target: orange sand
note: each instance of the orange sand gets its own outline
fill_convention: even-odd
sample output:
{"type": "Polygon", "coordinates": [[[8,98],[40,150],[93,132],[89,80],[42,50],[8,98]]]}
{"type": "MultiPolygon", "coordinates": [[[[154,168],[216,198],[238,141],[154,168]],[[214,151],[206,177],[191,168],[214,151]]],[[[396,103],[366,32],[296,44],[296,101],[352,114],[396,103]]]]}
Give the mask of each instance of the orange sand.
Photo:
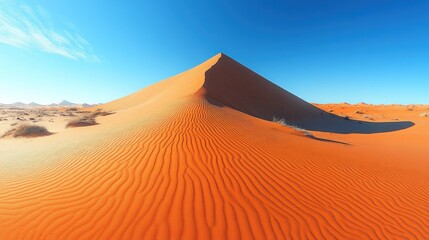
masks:
{"type": "Polygon", "coordinates": [[[401,106],[339,105],[318,105],[321,109],[360,120],[369,120],[354,112],[359,110],[370,114],[373,122],[404,121],[398,125],[363,123],[330,115],[270,83],[226,56],[220,54],[197,67],[144,89],[134,94],[101,106],[104,110],[115,111],[113,115],[98,118],[99,125],[84,128],[66,129],[51,136],[34,139],[0,139],[0,239],[429,239],[429,147],[429,118],[419,116],[420,112],[427,112],[427,106],[415,106],[412,112],[401,106]],[[311,129],[316,138],[310,138],[295,130],[270,121],[274,115],[311,129]],[[345,129],[353,129],[350,134],[341,134],[345,129]],[[372,128],[368,134],[364,127],[372,128]],[[335,133],[325,132],[331,128],[335,133]]]}

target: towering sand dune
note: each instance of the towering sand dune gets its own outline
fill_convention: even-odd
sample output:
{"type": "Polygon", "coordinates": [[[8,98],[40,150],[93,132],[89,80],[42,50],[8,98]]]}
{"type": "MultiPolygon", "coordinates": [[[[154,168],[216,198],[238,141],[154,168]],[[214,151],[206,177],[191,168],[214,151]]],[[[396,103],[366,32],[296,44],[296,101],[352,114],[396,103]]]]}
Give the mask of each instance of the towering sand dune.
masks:
{"type": "Polygon", "coordinates": [[[315,119],[320,118],[321,110],[279,87],[222,53],[220,53],[202,64],[186,72],[142,90],[136,93],[108,104],[104,108],[115,110],[138,106],[146,103],[150,98],[155,97],[158,99],[163,96],[176,97],[190,95],[200,95],[213,104],[221,106],[227,106],[247,114],[271,121],[274,116],[286,118],[288,120],[300,120],[308,118],[315,119]]]}
{"type": "Polygon", "coordinates": [[[311,130],[342,133],[364,133],[387,132],[407,128],[414,125],[410,122],[386,122],[378,123],[351,121],[323,111],[274,84],[224,54],[220,53],[197,67],[144,89],[133,94],[104,105],[103,108],[115,111],[147,105],[151,103],[161,104],[169,102],[175,102],[178,98],[195,95],[201,97],[210,103],[219,106],[225,106],[255,117],[271,121],[274,117],[283,118],[290,124],[311,130]]]}
{"type": "Polygon", "coordinates": [[[329,118],[336,124],[353,127],[355,123],[328,114],[276,86],[224,55],[220,54],[195,68],[146,88],[133,94],[101,106],[105,110],[115,111],[115,114],[99,118],[100,125],[84,128],[67,129],[51,136],[38,139],[22,139],[0,140],[0,239],[429,239],[429,184],[427,152],[425,144],[429,139],[427,122],[419,122],[415,127],[388,133],[343,135],[322,133],[334,139],[352,143],[347,145],[315,140],[291,129],[269,121],[275,115],[296,123],[329,126],[329,118]],[[409,139],[409,144],[401,144],[404,138],[409,139]]]}

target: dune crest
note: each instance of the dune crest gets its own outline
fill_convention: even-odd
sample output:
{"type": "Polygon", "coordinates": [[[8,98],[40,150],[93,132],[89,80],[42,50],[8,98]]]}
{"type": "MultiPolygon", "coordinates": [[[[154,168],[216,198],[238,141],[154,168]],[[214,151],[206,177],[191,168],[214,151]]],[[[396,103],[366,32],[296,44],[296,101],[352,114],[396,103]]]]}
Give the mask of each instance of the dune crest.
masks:
{"type": "Polygon", "coordinates": [[[425,239],[429,238],[429,180],[426,170],[429,166],[425,144],[429,139],[424,122],[418,122],[415,127],[399,131],[376,134],[341,134],[319,133],[330,139],[351,143],[347,145],[304,137],[287,127],[269,121],[273,115],[302,123],[310,122],[323,123],[331,118],[337,124],[350,121],[335,117],[319,116],[324,112],[276,86],[223,54],[219,54],[197,67],[148,87],[128,96],[97,107],[116,113],[99,119],[100,124],[84,128],[70,128],[57,134],[37,140],[0,142],[0,165],[0,239],[425,239]],[[419,135],[413,144],[401,145],[402,138],[419,135]]]}

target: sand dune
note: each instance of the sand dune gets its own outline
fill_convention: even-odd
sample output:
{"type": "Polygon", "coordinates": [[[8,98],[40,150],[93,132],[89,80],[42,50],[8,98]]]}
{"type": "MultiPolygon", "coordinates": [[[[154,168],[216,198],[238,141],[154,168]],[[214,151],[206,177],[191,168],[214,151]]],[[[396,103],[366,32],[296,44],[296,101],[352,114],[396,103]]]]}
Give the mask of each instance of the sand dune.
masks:
{"type": "MultiPolygon", "coordinates": [[[[329,113],[333,106],[323,105],[316,107],[281,89],[223,54],[219,54],[197,67],[120,99],[98,107],[116,114],[98,118],[99,125],[83,128],[66,129],[54,135],[38,139],[14,139],[0,140],[0,239],[429,239],[429,192],[428,157],[429,123],[427,119],[409,116],[406,109],[393,113],[398,116],[407,116],[397,122],[413,122],[414,126],[398,126],[384,131],[372,130],[373,134],[339,134],[326,132],[361,125],[351,132],[363,132],[365,126],[390,120],[373,115],[373,121],[353,116],[351,121],[329,113]],[[308,126],[313,121],[316,137],[346,143],[342,144],[310,138],[293,129],[271,122],[273,116],[283,117],[289,122],[308,126]]],[[[350,107],[346,114],[356,110],[350,107]]]]}

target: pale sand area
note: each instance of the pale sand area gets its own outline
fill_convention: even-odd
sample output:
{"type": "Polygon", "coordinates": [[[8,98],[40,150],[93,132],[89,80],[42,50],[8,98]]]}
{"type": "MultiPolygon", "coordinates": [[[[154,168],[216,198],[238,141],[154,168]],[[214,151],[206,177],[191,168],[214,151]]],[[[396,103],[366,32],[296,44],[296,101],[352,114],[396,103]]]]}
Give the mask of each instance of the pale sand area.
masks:
{"type": "Polygon", "coordinates": [[[24,108],[10,107],[4,107],[0,106],[0,136],[4,134],[7,131],[13,128],[22,124],[31,124],[43,126],[47,128],[54,133],[64,130],[67,123],[69,121],[72,119],[78,118],[94,111],[86,108],[77,108],[73,107],[69,108],[58,108],[36,107],[32,108],[28,107],[24,108]]]}

